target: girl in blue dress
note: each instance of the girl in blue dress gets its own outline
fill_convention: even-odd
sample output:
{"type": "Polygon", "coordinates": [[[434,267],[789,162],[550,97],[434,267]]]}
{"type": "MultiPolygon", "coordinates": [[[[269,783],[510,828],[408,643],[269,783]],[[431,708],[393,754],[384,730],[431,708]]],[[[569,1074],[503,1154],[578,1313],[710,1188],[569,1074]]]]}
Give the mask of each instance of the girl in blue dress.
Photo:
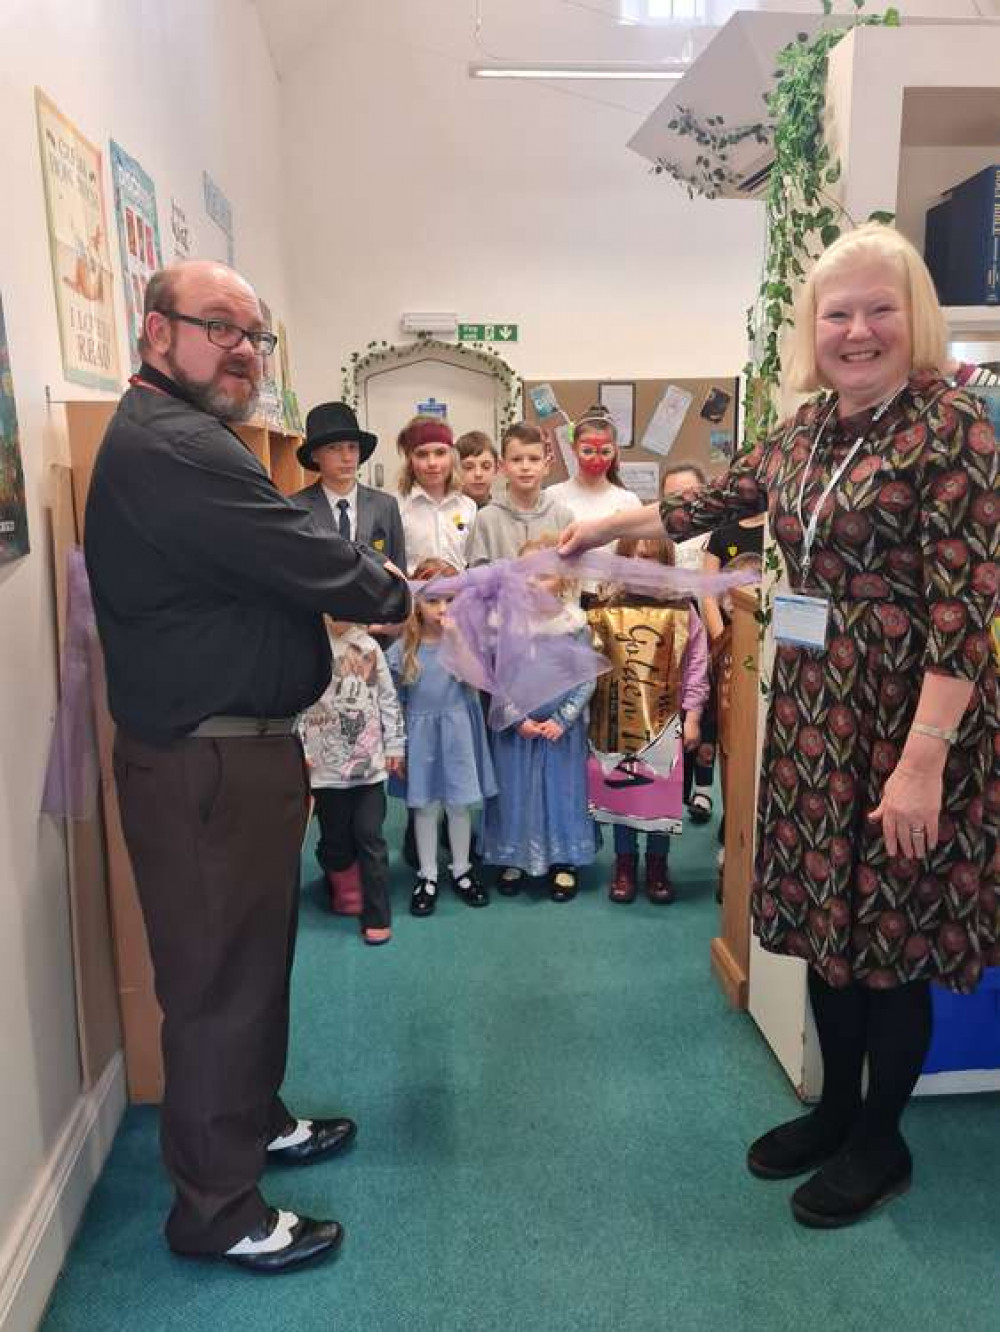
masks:
{"type": "MultiPolygon", "coordinates": [[[[442,807],[446,815],[453,889],[471,907],[487,906],[490,897],[473,873],[471,864],[472,808],[497,792],[479,696],[476,691],[447,673],[438,657],[448,598],[420,597],[402,638],[389,652],[388,661],[397,686],[406,721],[406,803],[412,811],[419,869],[409,908],[415,916],[432,915],[437,903],[439,829],[442,807]]],[[[424,560],[414,571],[415,580],[454,576],[459,570],[441,560],[424,560]]]]}
{"type": "MultiPolygon", "coordinates": [[[[593,861],[597,846],[595,826],[588,813],[586,772],[588,705],[595,684],[591,680],[551,700],[518,724],[492,734],[492,753],[499,791],[485,806],[482,846],[483,861],[502,867],[498,887],[503,896],[516,896],[525,876],[548,875],[550,898],[563,903],[577,893],[577,870],[593,861]]],[[[546,627],[548,632],[572,634],[590,641],[586,620],[578,605],[567,603],[562,614],[546,627]]],[[[572,590],[566,580],[539,577],[538,584],[565,601],[572,590]]],[[[525,544],[519,554],[556,546],[556,537],[543,537],[525,544]]]]}

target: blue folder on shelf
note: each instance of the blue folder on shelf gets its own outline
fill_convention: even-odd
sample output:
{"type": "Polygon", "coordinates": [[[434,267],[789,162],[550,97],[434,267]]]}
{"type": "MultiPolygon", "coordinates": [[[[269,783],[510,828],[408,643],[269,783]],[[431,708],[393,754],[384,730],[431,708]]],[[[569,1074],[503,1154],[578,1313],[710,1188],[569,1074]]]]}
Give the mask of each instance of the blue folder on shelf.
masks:
{"type": "Polygon", "coordinates": [[[1000,166],[992,165],[953,187],[927,214],[925,230],[925,258],[942,304],[951,306],[1000,304],[1000,166]]]}

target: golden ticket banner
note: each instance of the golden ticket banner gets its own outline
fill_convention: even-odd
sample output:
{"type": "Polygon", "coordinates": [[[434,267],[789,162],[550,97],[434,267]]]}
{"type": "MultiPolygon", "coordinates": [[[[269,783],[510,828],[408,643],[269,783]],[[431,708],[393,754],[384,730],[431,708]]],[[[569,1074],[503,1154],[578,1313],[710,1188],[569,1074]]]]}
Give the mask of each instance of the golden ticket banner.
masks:
{"type": "Polygon", "coordinates": [[[595,750],[605,753],[635,753],[651,742],[680,710],[681,664],[688,637],[689,608],[642,605],[594,607],[587,613],[596,648],[612,662],[612,670],[598,677],[590,708],[590,741],[595,750]]]}
{"type": "Polygon", "coordinates": [[[113,281],[106,223],[101,154],[56,107],[40,88],[36,88],[36,107],[54,283],[64,374],[68,380],[85,386],[116,391],[122,386],[113,300],[113,281]]]}

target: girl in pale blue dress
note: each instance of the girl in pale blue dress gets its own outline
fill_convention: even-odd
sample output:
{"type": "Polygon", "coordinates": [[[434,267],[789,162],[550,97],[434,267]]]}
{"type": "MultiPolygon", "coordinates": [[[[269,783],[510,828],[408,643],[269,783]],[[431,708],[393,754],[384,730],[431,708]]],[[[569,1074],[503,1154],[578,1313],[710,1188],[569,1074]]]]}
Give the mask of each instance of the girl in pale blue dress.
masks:
{"type": "MultiPolygon", "coordinates": [[[[446,817],[451,860],[451,879],[457,895],[473,908],[488,905],[488,894],[473,873],[470,856],[472,828],[471,809],[496,793],[497,788],[478,693],[445,671],[439,657],[442,623],[448,603],[444,598],[419,598],[402,640],[393,646],[387,658],[396,683],[406,722],[406,803],[413,812],[419,871],[409,910],[418,917],[432,914],[437,902],[439,824],[443,807],[446,817]]],[[[414,570],[414,579],[453,575],[458,571],[442,561],[427,560],[414,570]]]]}
{"type": "MultiPolygon", "coordinates": [[[[492,751],[499,793],[487,803],[483,826],[482,853],[484,861],[502,867],[498,888],[504,896],[516,895],[525,876],[548,875],[550,898],[560,902],[569,901],[577,892],[577,869],[593,862],[597,845],[596,828],[589,815],[586,782],[588,704],[595,687],[591,680],[550,701],[516,725],[492,734],[492,751]]],[[[546,627],[546,632],[569,633],[589,640],[585,617],[578,606],[567,604],[561,616],[546,627]]],[[[558,596],[569,591],[560,579],[538,578],[539,583],[558,596]]],[[[543,539],[527,543],[520,554],[545,548],[556,542],[543,539]]]]}

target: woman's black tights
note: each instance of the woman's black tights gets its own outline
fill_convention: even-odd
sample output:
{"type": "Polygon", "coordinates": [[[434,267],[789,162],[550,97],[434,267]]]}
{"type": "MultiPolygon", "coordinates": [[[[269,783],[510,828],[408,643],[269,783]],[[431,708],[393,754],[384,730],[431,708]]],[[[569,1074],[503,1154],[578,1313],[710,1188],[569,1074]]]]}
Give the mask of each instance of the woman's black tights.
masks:
{"type": "Polygon", "coordinates": [[[896,1139],[902,1114],[923,1068],[932,1033],[932,1013],[929,981],[912,982],[889,990],[872,990],[858,984],[833,989],[810,967],[808,981],[809,993],[824,1064],[823,1092],[816,1116],[836,1130],[852,1125],[852,1139],[874,1146],[896,1139]],[[868,1062],[868,1089],[862,1101],[862,1074],[866,1057],[868,1062]]]}

